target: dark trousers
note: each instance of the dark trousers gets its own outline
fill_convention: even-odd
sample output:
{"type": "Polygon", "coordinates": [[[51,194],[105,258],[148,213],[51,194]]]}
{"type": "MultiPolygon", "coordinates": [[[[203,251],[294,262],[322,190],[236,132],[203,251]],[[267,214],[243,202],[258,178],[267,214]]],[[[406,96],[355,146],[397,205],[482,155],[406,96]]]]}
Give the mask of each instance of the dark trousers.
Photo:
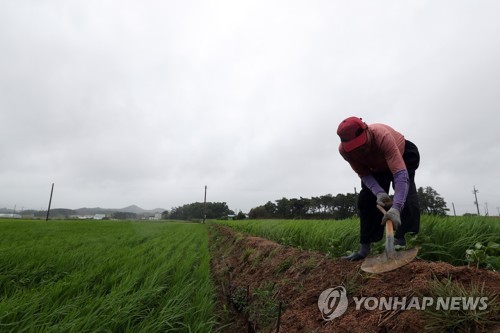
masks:
{"type": "MultiPolygon", "coordinates": [[[[401,220],[402,224],[395,234],[395,238],[403,238],[407,232],[418,233],[420,225],[420,209],[416,186],[414,181],[415,175],[415,170],[419,167],[420,157],[418,149],[412,142],[406,140],[405,149],[403,156],[409,175],[409,189],[406,201],[403,209],[401,213],[401,220]]],[[[384,227],[381,223],[383,215],[376,207],[376,196],[362,182],[362,187],[358,199],[358,206],[360,218],[360,243],[365,244],[380,241],[383,237],[384,231],[384,227]]],[[[381,187],[388,193],[390,186],[394,181],[391,171],[386,172],[376,173],[373,175],[381,187]]]]}

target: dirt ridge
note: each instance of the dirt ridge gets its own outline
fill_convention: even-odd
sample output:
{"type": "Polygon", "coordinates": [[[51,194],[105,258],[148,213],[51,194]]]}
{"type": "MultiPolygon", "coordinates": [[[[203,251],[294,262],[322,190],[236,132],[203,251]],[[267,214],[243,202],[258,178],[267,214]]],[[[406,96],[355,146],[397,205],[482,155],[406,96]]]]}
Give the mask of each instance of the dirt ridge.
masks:
{"type": "MultiPolygon", "coordinates": [[[[279,332],[364,332],[423,332],[425,327],[425,319],[422,311],[412,310],[356,310],[354,302],[351,298],[346,312],[341,316],[330,321],[324,321],[317,305],[318,298],[323,290],[343,285],[347,290],[348,296],[367,297],[397,296],[402,298],[428,294],[429,281],[449,278],[454,282],[467,286],[478,284],[484,286],[484,290],[494,295],[500,295],[500,273],[464,266],[457,267],[446,263],[416,260],[397,270],[377,275],[368,274],[360,270],[361,263],[331,259],[320,253],[284,246],[263,238],[246,235],[226,227],[214,225],[210,227],[210,247],[212,254],[212,272],[219,291],[220,302],[225,302],[233,312],[226,316],[226,332],[276,332],[277,306],[266,308],[271,302],[275,305],[282,301],[283,307],[280,319],[279,332]],[[256,294],[262,293],[267,289],[272,289],[270,293],[264,294],[268,299],[256,304],[253,311],[247,303],[258,302],[256,294]],[[244,306],[248,306],[247,311],[241,310],[244,306]],[[266,321],[265,326],[257,321],[266,321]]],[[[486,328],[488,332],[500,332],[500,323],[486,328]]]]}

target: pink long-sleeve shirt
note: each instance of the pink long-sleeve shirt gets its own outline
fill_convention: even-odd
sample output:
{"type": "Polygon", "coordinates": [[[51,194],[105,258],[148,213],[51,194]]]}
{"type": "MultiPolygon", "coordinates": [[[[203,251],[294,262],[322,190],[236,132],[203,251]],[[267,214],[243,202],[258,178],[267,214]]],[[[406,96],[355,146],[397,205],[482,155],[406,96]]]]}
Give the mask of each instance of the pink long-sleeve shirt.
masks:
{"type": "Polygon", "coordinates": [[[345,152],[341,143],[338,150],[345,160],[350,164],[352,168],[360,177],[379,172],[390,171],[395,174],[399,171],[407,169],[402,155],[405,147],[405,139],[403,135],[387,125],[383,124],[372,124],[368,126],[369,138],[367,143],[368,149],[356,149],[350,152],[345,152]]]}
{"type": "Polygon", "coordinates": [[[403,135],[387,125],[383,124],[372,124],[367,127],[368,135],[368,140],[366,145],[350,152],[345,152],[341,143],[338,150],[342,156],[359,176],[362,180],[375,195],[383,190],[372,175],[376,173],[390,171],[394,177],[394,183],[395,190],[393,207],[397,208],[400,212],[402,210],[407,197],[409,181],[406,166],[403,157],[405,146],[405,139],[403,135]]]}

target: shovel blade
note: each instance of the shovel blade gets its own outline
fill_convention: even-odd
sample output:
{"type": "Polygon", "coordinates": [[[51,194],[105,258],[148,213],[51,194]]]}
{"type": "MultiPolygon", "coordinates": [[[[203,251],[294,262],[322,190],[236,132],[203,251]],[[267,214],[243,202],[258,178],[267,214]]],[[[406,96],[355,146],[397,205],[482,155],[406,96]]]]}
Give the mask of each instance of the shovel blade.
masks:
{"type": "Polygon", "coordinates": [[[362,264],[361,269],[366,272],[373,273],[381,273],[391,271],[403,266],[407,264],[413,260],[416,256],[418,252],[418,247],[416,247],[411,249],[392,253],[392,256],[389,258],[386,252],[382,253],[382,254],[366,258],[362,264]]]}

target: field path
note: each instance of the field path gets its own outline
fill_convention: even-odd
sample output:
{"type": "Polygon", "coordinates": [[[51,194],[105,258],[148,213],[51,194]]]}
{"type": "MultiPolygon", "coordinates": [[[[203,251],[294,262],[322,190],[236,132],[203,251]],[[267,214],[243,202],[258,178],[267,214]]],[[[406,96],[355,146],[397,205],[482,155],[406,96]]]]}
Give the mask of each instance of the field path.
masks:
{"type": "MultiPolygon", "coordinates": [[[[484,290],[492,295],[500,295],[500,273],[463,266],[456,267],[446,263],[417,260],[395,271],[377,275],[367,274],[360,270],[360,264],[331,259],[320,253],[284,246],[266,239],[246,235],[229,228],[212,224],[210,228],[210,244],[212,259],[212,270],[219,290],[220,302],[225,302],[232,308],[234,316],[229,316],[227,332],[249,332],[248,325],[252,326],[256,332],[276,332],[277,304],[284,303],[280,323],[280,332],[290,333],[295,332],[393,332],[398,333],[423,332],[426,322],[422,311],[412,310],[367,310],[363,308],[357,311],[353,297],[401,297],[429,296],[429,284],[433,281],[451,281],[468,289],[473,285],[484,286],[484,290]],[[318,298],[324,289],[345,285],[349,302],[347,310],[343,315],[330,321],[324,321],[318,307],[318,298]],[[258,300],[263,294],[268,300],[258,300]],[[253,308],[251,302],[259,302],[253,308]]],[[[497,324],[486,326],[485,331],[492,332],[500,332],[500,324],[497,317],[497,324]]],[[[495,304],[498,308],[498,297],[495,304]]]]}

